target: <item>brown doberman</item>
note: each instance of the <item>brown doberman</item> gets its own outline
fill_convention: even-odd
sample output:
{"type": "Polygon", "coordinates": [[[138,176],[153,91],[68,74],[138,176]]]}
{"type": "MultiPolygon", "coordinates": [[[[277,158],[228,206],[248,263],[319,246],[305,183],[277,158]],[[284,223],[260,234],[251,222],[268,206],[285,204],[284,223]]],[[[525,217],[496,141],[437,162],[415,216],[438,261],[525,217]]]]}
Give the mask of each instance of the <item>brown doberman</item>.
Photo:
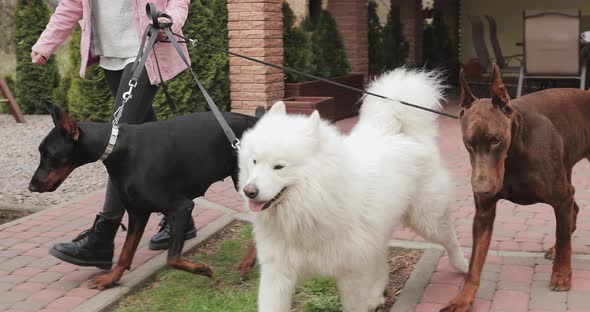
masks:
{"type": "Polygon", "coordinates": [[[463,289],[442,311],[467,311],[470,306],[479,287],[482,268],[490,245],[497,202],[502,199],[523,205],[546,203],[553,207],[556,218],[556,243],[547,253],[547,258],[554,258],[550,286],[553,291],[568,291],[571,285],[571,256],[572,252],[571,237],[576,227],[576,219],[579,208],[574,199],[574,188],[571,183],[572,167],[582,159],[590,157],[590,92],[577,89],[549,89],[533,93],[511,100],[503,83],[498,67],[494,63],[491,78],[491,98],[477,99],[472,93],[461,72],[460,77],[462,110],[460,114],[461,127],[464,144],[469,153],[472,169],[471,181],[476,210],[473,223],[473,246],[469,270],[463,289]]]}

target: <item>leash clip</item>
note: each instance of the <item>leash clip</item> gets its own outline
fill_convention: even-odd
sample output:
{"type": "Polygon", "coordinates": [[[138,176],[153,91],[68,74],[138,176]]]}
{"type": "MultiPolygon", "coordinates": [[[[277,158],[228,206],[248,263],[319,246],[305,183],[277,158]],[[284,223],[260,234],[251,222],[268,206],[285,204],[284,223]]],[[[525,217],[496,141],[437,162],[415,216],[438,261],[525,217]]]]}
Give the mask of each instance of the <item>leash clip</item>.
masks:
{"type": "Polygon", "coordinates": [[[231,143],[232,148],[238,151],[240,150],[240,140],[237,138],[235,138],[231,143]]]}
{"type": "Polygon", "coordinates": [[[199,43],[197,39],[189,39],[191,38],[188,39],[190,43],[192,46],[193,47],[194,47],[199,43]]]}
{"type": "Polygon", "coordinates": [[[137,86],[137,80],[131,79],[128,84],[129,88],[129,90],[128,91],[123,93],[122,98],[123,98],[123,102],[125,103],[130,99],[132,98],[132,93],[133,89],[137,86]]]}

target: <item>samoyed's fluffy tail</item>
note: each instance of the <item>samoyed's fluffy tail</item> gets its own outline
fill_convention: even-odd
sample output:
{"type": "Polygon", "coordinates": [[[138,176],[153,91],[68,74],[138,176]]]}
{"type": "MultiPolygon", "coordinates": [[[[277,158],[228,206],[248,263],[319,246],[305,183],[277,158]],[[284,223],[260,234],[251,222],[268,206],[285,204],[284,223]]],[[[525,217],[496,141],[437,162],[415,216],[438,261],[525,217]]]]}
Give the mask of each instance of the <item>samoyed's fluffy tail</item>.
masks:
{"type": "MultiPolygon", "coordinates": [[[[435,137],[437,132],[436,118],[437,114],[421,110],[393,101],[372,96],[366,94],[360,111],[359,124],[377,127],[390,134],[403,133],[421,139],[431,139],[435,137]]],[[[443,98],[442,94],[444,87],[441,82],[440,73],[435,71],[415,70],[404,68],[399,68],[382,75],[370,84],[368,91],[396,100],[402,101],[439,111],[441,107],[440,102],[443,98]]]]}

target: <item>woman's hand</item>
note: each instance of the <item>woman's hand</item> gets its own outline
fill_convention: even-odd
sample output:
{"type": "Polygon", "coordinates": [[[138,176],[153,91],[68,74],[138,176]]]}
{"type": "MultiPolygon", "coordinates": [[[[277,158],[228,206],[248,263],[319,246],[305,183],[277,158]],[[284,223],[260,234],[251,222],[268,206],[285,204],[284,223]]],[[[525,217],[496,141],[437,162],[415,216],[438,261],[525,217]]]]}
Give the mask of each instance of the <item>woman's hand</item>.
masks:
{"type": "Polygon", "coordinates": [[[49,60],[42,55],[38,53],[33,51],[31,54],[32,63],[35,65],[44,65],[49,60]]]}
{"type": "Polygon", "coordinates": [[[164,41],[168,39],[168,37],[165,31],[164,30],[160,30],[158,33],[158,41],[164,41]]]}
{"type": "MultiPolygon", "coordinates": [[[[162,28],[158,33],[158,41],[164,41],[168,40],[168,37],[166,33],[162,28]]],[[[164,17],[160,17],[159,19],[158,17],[158,22],[164,24],[172,24],[172,19],[170,18],[164,17]]]]}

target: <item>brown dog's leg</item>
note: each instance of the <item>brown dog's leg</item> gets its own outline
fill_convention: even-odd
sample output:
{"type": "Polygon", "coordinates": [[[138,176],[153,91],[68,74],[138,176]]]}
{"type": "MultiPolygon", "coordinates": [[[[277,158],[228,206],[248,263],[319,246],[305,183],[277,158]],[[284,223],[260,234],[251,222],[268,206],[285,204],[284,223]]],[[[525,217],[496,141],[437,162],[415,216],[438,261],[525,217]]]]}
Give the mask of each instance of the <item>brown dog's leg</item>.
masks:
{"type": "Polygon", "coordinates": [[[571,285],[571,276],[572,272],[571,265],[571,258],[572,252],[571,237],[574,227],[573,225],[575,213],[575,202],[573,198],[574,190],[574,186],[568,185],[566,193],[562,200],[559,200],[553,205],[556,217],[556,232],[555,255],[553,262],[553,267],[550,286],[553,291],[566,291],[570,289],[571,285]]]}
{"type": "MultiPolygon", "coordinates": [[[[572,215],[572,232],[571,230],[572,236],[575,231],[577,227],[576,225],[577,223],[577,216],[579,211],[579,207],[577,203],[574,201],[574,209],[572,215]]],[[[545,254],[545,258],[553,260],[555,257],[555,253],[556,249],[555,248],[555,243],[551,248],[547,250],[545,254]]]]}
{"type": "Polygon", "coordinates": [[[490,244],[496,209],[496,200],[482,202],[475,197],[476,208],[476,212],[473,223],[473,245],[469,269],[464,286],[460,293],[453,299],[449,303],[446,307],[440,310],[446,312],[463,312],[468,311],[478,290],[480,283],[480,276],[490,244]]]}
{"type": "Polygon", "coordinates": [[[247,254],[243,259],[239,265],[238,270],[239,268],[240,275],[245,275],[249,273],[255,265],[256,263],[256,245],[254,244],[249,249],[247,254]]]}
{"type": "Polygon", "coordinates": [[[107,289],[120,279],[126,269],[129,269],[147,223],[150,215],[138,217],[129,214],[129,225],[126,239],[117,264],[113,270],[109,273],[97,276],[89,284],[89,288],[95,288],[102,290],[107,289]]]}

